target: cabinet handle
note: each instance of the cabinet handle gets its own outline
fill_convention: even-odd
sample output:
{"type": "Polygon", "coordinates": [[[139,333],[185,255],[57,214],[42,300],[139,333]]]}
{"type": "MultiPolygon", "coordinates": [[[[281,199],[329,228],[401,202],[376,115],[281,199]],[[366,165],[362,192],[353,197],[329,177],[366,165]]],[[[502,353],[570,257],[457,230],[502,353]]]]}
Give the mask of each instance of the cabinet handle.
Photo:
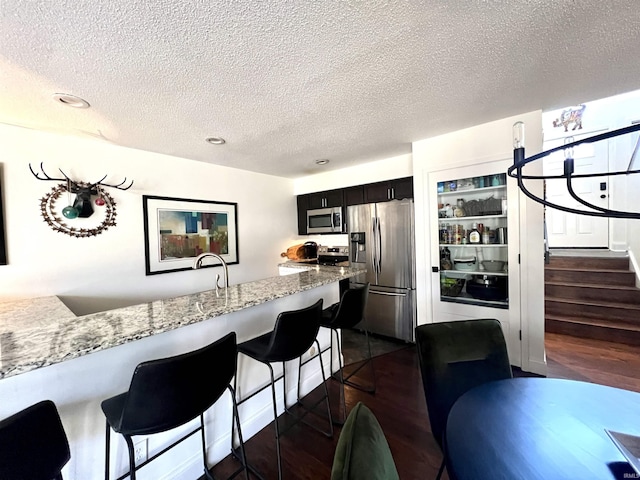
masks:
{"type": "Polygon", "coordinates": [[[391,189],[392,197],[392,199],[395,199],[395,189],[393,186],[391,189]]]}

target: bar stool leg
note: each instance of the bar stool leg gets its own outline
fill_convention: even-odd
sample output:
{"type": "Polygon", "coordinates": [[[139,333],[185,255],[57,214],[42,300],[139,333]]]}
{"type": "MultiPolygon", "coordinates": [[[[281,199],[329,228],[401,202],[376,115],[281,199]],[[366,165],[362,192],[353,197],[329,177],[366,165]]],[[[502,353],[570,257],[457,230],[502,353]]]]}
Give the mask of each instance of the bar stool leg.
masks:
{"type": "Polygon", "coordinates": [[[215,480],[211,475],[208,468],[206,458],[206,448],[205,431],[204,416],[201,412],[200,416],[201,430],[201,439],[202,449],[203,461],[204,471],[205,477],[209,480],[215,480]]]}
{"type": "Polygon", "coordinates": [[[129,457],[129,470],[130,468],[129,475],[131,480],[136,480],[136,473],[135,456],[134,447],[132,439],[129,435],[123,435],[127,445],[129,457]]]}
{"type": "Polygon", "coordinates": [[[337,347],[338,355],[338,372],[339,376],[338,380],[340,384],[340,402],[342,406],[342,419],[336,422],[339,425],[343,425],[346,420],[347,412],[346,408],[345,389],[344,387],[345,381],[343,374],[342,350],[341,347],[340,337],[337,330],[334,330],[336,334],[337,347]]]}
{"type": "Polygon", "coordinates": [[[106,432],[105,439],[106,437],[105,458],[105,480],[109,480],[110,472],[110,426],[108,422],[106,422],[106,432]]]}
{"type": "MultiPolygon", "coordinates": [[[[282,467],[281,463],[280,440],[276,398],[276,394],[275,379],[273,370],[272,366],[268,363],[266,363],[269,369],[270,373],[271,381],[272,397],[274,417],[274,424],[276,440],[277,459],[278,467],[278,479],[282,480],[282,467]]],[[[283,371],[283,384],[284,382],[284,378],[287,372],[283,371]]],[[[286,396],[284,402],[286,407],[286,396]]]]}
{"type": "MultiPolygon", "coordinates": [[[[245,475],[246,480],[249,480],[249,476],[248,472],[249,468],[247,461],[241,429],[241,424],[240,424],[238,407],[234,390],[229,384],[228,388],[231,394],[233,407],[233,415],[237,424],[238,434],[240,446],[241,458],[241,462],[244,469],[245,475]]],[[[232,432],[232,454],[233,452],[233,430],[232,432]]],[[[234,421],[232,418],[232,425],[234,421]]]]}
{"type": "Polygon", "coordinates": [[[296,399],[297,398],[296,404],[304,409],[304,413],[300,416],[297,415],[285,406],[285,411],[296,419],[296,421],[300,421],[322,434],[328,437],[333,437],[333,423],[331,415],[330,402],[329,394],[327,384],[327,379],[324,370],[324,364],[322,358],[322,353],[319,342],[316,337],[314,342],[319,353],[307,360],[304,364],[308,363],[312,360],[319,356],[322,378],[322,384],[325,392],[323,397],[310,406],[305,405],[301,400],[300,395],[301,365],[303,365],[301,356],[297,359],[299,363],[298,372],[296,399]],[[318,414],[315,410],[324,399],[327,407],[327,417],[329,421],[329,431],[324,431],[315,425],[308,422],[304,419],[308,413],[318,414]]]}
{"type": "Polygon", "coordinates": [[[369,356],[369,360],[368,361],[370,364],[372,374],[373,382],[373,387],[372,389],[364,390],[370,393],[375,393],[376,387],[376,382],[375,369],[373,366],[372,354],[371,350],[370,339],[368,332],[369,331],[365,329],[365,335],[367,339],[367,343],[369,356]]]}
{"type": "Polygon", "coordinates": [[[238,401],[236,396],[237,386],[237,376],[234,376],[233,388],[230,384],[228,387],[231,393],[234,411],[234,418],[232,418],[231,441],[231,452],[232,456],[239,460],[245,467],[245,474],[246,480],[249,480],[248,471],[251,471],[255,476],[261,480],[265,480],[256,469],[248,463],[244,446],[241,429],[241,424],[239,416],[238,401]],[[235,446],[236,432],[237,427],[240,454],[239,455],[235,446]]]}
{"type": "MultiPolygon", "coordinates": [[[[367,340],[368,356],[363,362],[348,375],[345,377],[341,377],[344,383],[352,387],[368,393],[375,394],[376,385],[375,370],[373,365],[373,361],[368,330],[364,329],[366,340],[367,340]],[[373,386],[369,387],[350,381],[351,376],[352,377],[364,367],[368,363],[371,369],[371,373],[373,382],[373,386]]],[[[341,365],[341,369],[344,367],[341,365]]]]}
{"type": "MultiPolygon", "coordinates": [[[[327,379],[324,370],[324,366],[322,358],[322,354],[320,352],[319,357],[322,377],[325,394],[325,401],[327,409],[328,415],[329,424],[330,428],[329,433],[325,433],[326,436],[331,437],[333,436],[333,424],[331,416],[331,411],[329,393],[327,383],[327,379]]],[[[320,345],[318,340],[316,338],[315,342],[319,353],[320,351],[320,345]]]]}

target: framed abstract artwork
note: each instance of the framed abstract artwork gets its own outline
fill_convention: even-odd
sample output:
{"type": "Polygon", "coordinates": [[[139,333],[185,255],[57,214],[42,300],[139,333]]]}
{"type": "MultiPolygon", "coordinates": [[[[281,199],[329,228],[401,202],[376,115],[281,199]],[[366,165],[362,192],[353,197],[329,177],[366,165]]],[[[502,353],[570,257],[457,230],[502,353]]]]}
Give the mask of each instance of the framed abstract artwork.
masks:
{"type": "Polygon", "coordinates": [[[229,264],[238,264],[237,203],[152,196],[143,195],[146,275],[174,272],[192,269],[195,258],[202,253],[209,252],[218,254],[229,264]]]}

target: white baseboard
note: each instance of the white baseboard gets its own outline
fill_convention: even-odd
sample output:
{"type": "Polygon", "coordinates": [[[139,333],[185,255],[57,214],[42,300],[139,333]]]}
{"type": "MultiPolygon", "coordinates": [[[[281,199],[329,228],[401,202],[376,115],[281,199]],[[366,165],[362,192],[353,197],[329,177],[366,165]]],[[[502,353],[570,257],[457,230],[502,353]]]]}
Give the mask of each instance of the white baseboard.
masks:
{"type": "Polygon", "coordinates": [[[542,361],[529,361],[528,364],[526,371],[540,375],[547,376],[547,363],[542,361]]]}

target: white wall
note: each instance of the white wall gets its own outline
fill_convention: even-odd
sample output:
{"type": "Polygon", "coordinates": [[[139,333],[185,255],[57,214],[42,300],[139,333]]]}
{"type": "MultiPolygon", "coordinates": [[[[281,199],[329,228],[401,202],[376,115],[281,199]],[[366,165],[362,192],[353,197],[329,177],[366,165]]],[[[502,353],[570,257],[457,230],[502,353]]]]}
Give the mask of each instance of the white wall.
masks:
{"type": "Polygon", "coordinates": [[[413,176],[412,154],[406,154],[398,156],[371,162],[365,164],[308,176],[294,180],[294,191],[296,195],[359,185],[392,179],[413,176]]]}
{"type": "MultiPolygon", "coordinates": [[[[526,126],[526,140],[527,156],[540,152],[542,145],[541,112],[537,111],[503,119],[444,135],[414,142],[413,149],[414,190],[416,214],[416,260],[418,324],[431,323],[435,321],[431,307],[431,270],[430,243],[432,238],[438,238],[430,233],[429,220],[428,186],[426,180],[429,172],[451,168],[462,167],[513,158],[512,125],[517,121],[523,121],[526,126]]],[[[543,226],[543,209],[541,205],[528,199],[520,193],[519,203],[520,207],[521,300],[520,311],[523,340],[521,345],[522,359],[521,365],[524,370],[545,373],[547,368],[544,353],[544,301],[543,226]]],[[[542,192],[542,184],[528,185],[531,191],[542,192]]],[[[542,167],[531,165],[528,174],[535,174],[534,169],[542,167]]]]}
{"type": "MultiPolygon", "coordinates": [[[[640,90],[618,95],[585,103],[586,107],[583,117],[583,129],[565,133],[561,128],[553,128],[553,122],[563,109],[543,113],[542,118],[546,151],[549,147],[546,143],[556,139],[578,134],[590,136],[629,126],[633,122],[640,121],[640,90]]],[[[638,212],[638,189],[640,182],[637,174],[628,176],[602,177],[602,181],[608,181],[609,209],[638,212]]],[[[608,246],[613,251],[629,251],[632,257],[640,255],[640,240],[637,240],[640,228],[637,220],[632,220],[609,218],[608,223],[609,231],[608,246]]],[[[626,170],[638,137],[638,133],[608,139],[608,163],[609,171],[622,171],[626,170]]],[[[640,170],[640,152],[632,168],[640,170]]]]}
{"type": "Polygon", "coordinates": [[[239,264],[229,266],[230,283],[234,284],[276,275],[280,254],[297,234],[296,205],[292,180],[116,146],[102,141],[35,131],[0,124],[0,143],[3,147],[2,159],[5,224],[9,265],[0,267],[0,301],[57,294],[77,314],[85,314],[151,300],[211,289],[217,268],[145,276],[142,194],[238,203],[239,264]],[[41,161],[49,175],[57,175],[59,167],[76,181],[96,181],[108,173],[107,182],[118,183],[125,177],[136,181],[129,191],[109,190],[117,205],[117,224],[96,237],[74,238],[51,230],[40,215],[40,199],[60,182],[37,181],[29,171],[28,163],[38,167],[41,161]]]}

